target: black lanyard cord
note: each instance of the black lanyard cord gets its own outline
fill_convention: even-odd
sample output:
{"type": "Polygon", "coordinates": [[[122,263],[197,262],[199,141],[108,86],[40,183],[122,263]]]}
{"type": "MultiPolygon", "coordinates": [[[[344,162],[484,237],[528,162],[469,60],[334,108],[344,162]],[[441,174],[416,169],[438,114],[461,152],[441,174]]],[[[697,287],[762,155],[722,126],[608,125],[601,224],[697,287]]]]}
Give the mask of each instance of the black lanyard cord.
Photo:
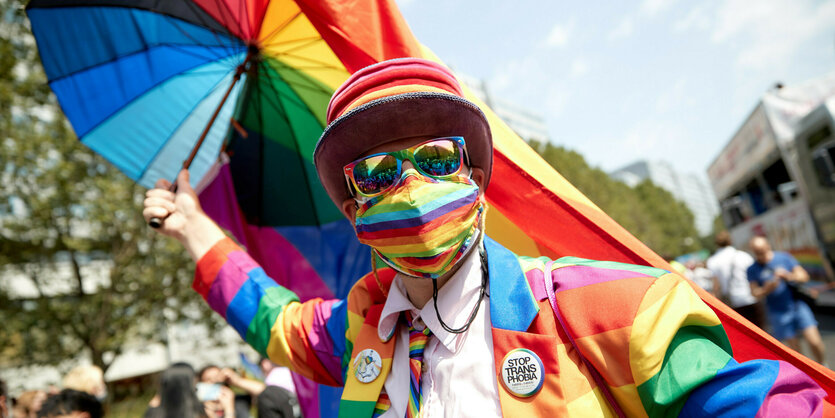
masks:
{"type": "Polygon", "coordinates": [[[479,245],[479,250],[481,265],[482,281],[477,302],[470,315],[467,321],[462,327],[455,329],[448,326],[443,320],[440,315],[437,302],[438,287],[436,278],[432,278],[433,288],[433,302],[437,317],[444,330],[450,333],[459,334],[466,332],[475,318],[477,314],[485,294],[489,297],[489,293],[486,291],[489,280],[489,273],[487,261],[487,255],[483,245],[479,245]]]}

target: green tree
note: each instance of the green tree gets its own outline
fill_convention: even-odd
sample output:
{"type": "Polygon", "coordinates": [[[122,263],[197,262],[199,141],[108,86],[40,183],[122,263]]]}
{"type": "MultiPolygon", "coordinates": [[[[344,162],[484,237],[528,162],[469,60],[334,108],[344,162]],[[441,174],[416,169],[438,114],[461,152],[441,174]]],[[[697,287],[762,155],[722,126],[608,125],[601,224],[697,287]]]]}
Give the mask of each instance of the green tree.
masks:
{"type": "Polygon", "coordinates": [[[700,249],[699,237],[695,228],[693,214],[684,204],[675,200],[670,193],[648,181],[643,182],[633,188],[611,178],[603,171],[588,164],[582,155],[572,150],[546,143],[532,141],[528,143],[553,167],[613,219],[659,254],[666,256],[683,254],[700,249]]]}
{"type": "Polygon", "coordinates": [[[214,326],[207,308],[190,288],[193,264],[177,242],[150,232],[140,214],[144,190],[78,141],[50,93],[19,1],[2,1],[0,36],[0,178],[0,315],[4,320],[0,338],[5,343],[0,354],[0,366],[19,364],[51,364],[86,353],[93,363],[106,370],[126,344],[163,340],[160,324],[187,318],[214,326]],[[21,284],[34,291],[22,293],[21,284]]]}

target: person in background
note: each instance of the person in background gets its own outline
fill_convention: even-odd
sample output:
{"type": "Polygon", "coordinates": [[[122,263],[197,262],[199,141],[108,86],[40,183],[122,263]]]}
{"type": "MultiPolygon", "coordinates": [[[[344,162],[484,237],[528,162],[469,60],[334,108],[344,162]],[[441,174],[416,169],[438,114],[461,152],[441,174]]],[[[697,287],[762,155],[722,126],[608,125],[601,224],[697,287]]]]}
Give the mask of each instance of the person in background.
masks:
{"type": "Polygon", "coordinates": [[[262,357],[260,361],[259,365],[265,377],[264,383],[268,386],[275,386],[283,388],[294,395],[297,394],[292,374],[289,368],[276,365],[266,357],[262,357]]]}
{"type": "Polygon", "coordinates": [[[42,408],[37,415],[38,418],[100,418],[104,416],[103,408],[101,402],[94,396],[86,392],[70,389],[65,389],[55,395],[50,396],[44,403],[42,408]]]}
{"type": "Polygon", "coordinates": [[[72,389],[88,393],[92,395],[101,402],[104,402],[107,396],[107,388],[105,383],[102,369],[94,365],[82,365],[74,368],[67,373],[63,379],[62,384],[64,389],[72,389]]]}
{"type": "Polygon", "coordinates": [[[0,418],[9,418],[9,403],[8,388],[5,382],[0,378],[0,418]]]}
{"type": "Polygon", "coordinates": [[[253,398],[263,391],[265,387],[264,383],[256,380],[243,378],[230,368],[221,368],[216,365],[211,364],[202,368],[198,374],[200,383],[215,384],[222,386],[221,392],[224,392],[224,396],[228,396],[227,391],[232,394],[235,414],[239,418],[245,418],[249,416],[249,411],[253,403],[253,398]],[[236,394],[229,389],[236,388],[245,392],[245,394],[236,394]]]}
{"type": "Polygon", "coordinates": [[[730,234],[726,231],[720,231],[715,238],[718,249],[707,261],[706,266],[718,279],[720,286],[720,297],[724,302],[738,313],[760,328],[765,328],[766,324],[765,315],[762,305],[752,294],[746,271],[755,260],[747,253],[732,247],[730,234]]]}
{"type": "Polygon", "coordinates": [[[221,369],[220,367],[214,364],[209,364],[198,370],[197,377],[199,382],[216,383],[222,383],[222,379],[220,375],[221,369]]]}
{"type": "Polygon", "coordinates": [[[16,400],[13,410],[13,418],[35,418],[40,410],[44,401],[46,400],[47,396],[46,392],[39,390],[30,390],[22,393],[16,400]]]}
{"type": "Polygon", "coordinates": [[[685,276],[706,291],[710,293],[715,297],[719,298],[720,294],[720,285],[717,277],[710,270],[705,267],[705,263],[701,261],[690,260],[685,263],[687,269],[685,276]]]}
{"type": "Polygon", "coordinates": [[[756,261],[747,270],[747,275],[753,295],[759,299],[765,299],[773,335],[796,351],[800,351],[799,336],[806,340],[810,347],[816,361],[824,365],[825,358],[825,347],[810,307],[804,302],[794,297],[788,284],[797,284],[806,282],[810,279],[808,274],[793,256],[785,252],[773,251],[766,237],[757,236],[751,239],[749,245],[756,261]]]}
{"type": "Polygon", "coordinates": [[[144,415],[145,418],[172,418],[177,417],[188,418],[197,417],[204,418],[208,416],[208,408],[204,408],[204,404],[198,399],[195,383],[195,373],[193,368],[185,363],[175,363],[163,372],[160,378],[158,396],[153,399],[144,415]]]}
{"type": "Polygon", "coordinates": [[[262,357],[259,365],[264,374],[266,387],[257,399],[257,409],[259,418],[284,418],[297,417],[301,416],[301,411],[291,373],[288,368],[275,365],[267,357],[262,357]]]}

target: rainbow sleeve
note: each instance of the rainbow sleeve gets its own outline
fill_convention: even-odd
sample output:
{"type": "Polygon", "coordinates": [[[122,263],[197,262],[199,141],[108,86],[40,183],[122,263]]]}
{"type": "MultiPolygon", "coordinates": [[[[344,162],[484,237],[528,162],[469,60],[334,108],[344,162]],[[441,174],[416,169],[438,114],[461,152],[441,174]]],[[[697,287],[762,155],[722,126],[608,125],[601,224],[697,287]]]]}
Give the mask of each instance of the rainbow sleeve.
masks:
{"type": "Polygon", "coordinates": [[[198,261],[193,287],[206,301],[212,309],[222,316],[239,334],[243,339],[260,353],[275,362],[322,384],[339,386],[343,384],[342,361],[345,349],[346,310],[343,301],[314,299],[301,303],[293,292],[275,283],[249,255],[230,239],[226,238],[213,246],[210,251],[198,261]]]}
{"type": "Polygon", "coordinates": [[[559,306],[580,350],[601,373],[624,412],[636,416],[720,416],[730,413],[736,416],[821,416],[825,392],[808,376],[786,362],[771,360],[755,360],[739,363],[733,357],[730,342],[718,317],[679,275],[655,268],[566,257],[558,260],[552,274],[559,306]]]}

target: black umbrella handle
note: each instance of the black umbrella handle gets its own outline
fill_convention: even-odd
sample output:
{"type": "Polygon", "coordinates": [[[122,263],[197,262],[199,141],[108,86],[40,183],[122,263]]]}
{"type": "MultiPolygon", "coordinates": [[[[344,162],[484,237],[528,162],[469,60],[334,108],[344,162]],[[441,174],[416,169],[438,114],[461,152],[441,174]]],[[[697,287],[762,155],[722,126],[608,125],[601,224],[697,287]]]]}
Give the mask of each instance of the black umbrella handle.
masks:
{"type": "MultiPolygon", "coordinates": [[[[148,225],[154,229],[158,229],[162,227],[167,216],[163,218],[153,217],[149,220],[148,225]]],[[[176,193],[177,189],[177,185],[176,181],[169,186],[169,191],[176,193]]]]}

